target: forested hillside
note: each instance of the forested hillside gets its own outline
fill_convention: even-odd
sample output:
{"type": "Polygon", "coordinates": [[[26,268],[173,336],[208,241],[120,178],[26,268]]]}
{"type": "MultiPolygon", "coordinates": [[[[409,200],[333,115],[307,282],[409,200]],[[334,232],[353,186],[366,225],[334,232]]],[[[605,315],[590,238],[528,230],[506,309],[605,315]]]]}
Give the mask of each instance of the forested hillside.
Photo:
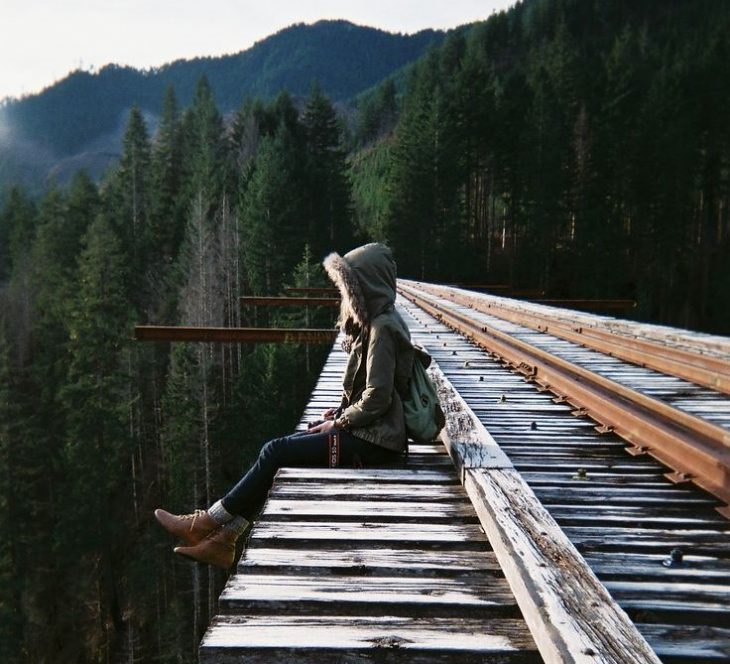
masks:
{"type": "MultiPolygon", "coordinates": [[[[14,187],[0,210],[0,587],[0,662],[192,662],[222,583],[222,574],[175,559],[169,541],[152,523],[154,507],[185,511],[208,504],[235,480],[263,441],[295,424],[326,349],[276,345],[142,344],[131,341],[133,323],[208,325],[304,325],[303,314],[241,310],[239,295],[277,293],[286,285],[325,285],[318,263],[330,248],[342,252],[367,239],[387,240],[394,248],[401,275],[426,279],[499,284],[544,291],[548,296],[636,298],[638,318],[729,334],[730,318],[730,4],[721,0],[527,0],[428,51],[399,87],[389,78],[362,96],[348,132],[328,96],[315,84],[300,104],[287,93],[247,102],[225,117],[207,78],[200,78],[189,101],[171,87],[159,98],[159,120],[153,129],[138,106],[126,115],[119,164],[99,182],[79,172],[67,187],[51,187],[39,197],[14,187]]],[[[332,313],[314,312],[309,325],[331,326],[332,313]]]]}
{"type": "Polygon", "coordinates": [[[173,85],[181,104],[186,105],[192,101],[198,78],[203,74],[208,78],[223,116],[236,111],[245,98],[271,99],[284,89],[297,98],[305,98],[315,80],[330,98],[339,103],[352,98],[423,54],[429,46],[442,42],[444,32],[425,30],[413,35],[394,34],[341,21],[321,21],[312,25],[293,25],[236,54],[178,61],[145,71],[110,64],[95,72],[77,70],[40,93],[0,105],[0,191],[8,184],[23,184],[41,188],[49,176],[65,184],[74,170],[84,168],[96,178],[119,157],[119,143],[129,110],[134,104],[140,108],[148,121],[156,122],[161,112],[161,101],[168,86],[173,85]]]}
{"type": "MultiPolygon", "coordinates": [[[[222,583],[222,574],[174,558],[171,541],[152,525],[152,510],[160,505],[179,512],[207,506],[234,482],[263,441],[293,428],[320,368],[324,349],[277,345],[141,344],[131,341],[134,322],[198,325],[305,325],[304,314],[270,315],[240,310],[239,296],[252,292],[279,292],[283,285],[326,285],[318,262],[330,247],[348,248],[352,241],[350,198],[339,126],[332,104],[315,86],[300,114],[286,93],[269,103],[251,102],[238,111],[231,127],[225,127],[206,78],[200,81],[192,104],[181,112],[172,89],[166,94],[160,127],[152,139],[139,108],[130,113],[119,167],[99,186],[80,173],[66,190],[52,188],[36,203],[16,188],[0,216],[3,240],[0,244],[0,522],[0,662],[194,661],[197,642],[210,617],[222,583]]],[[[308,313],[308,325],[330,327],[331,312],[308,313]]]]}
{"type": "MultiPolygon", "coordinates": [[[[366,233],[392,242],[402,274],[434,280],[499,284],[545,292],[549,297],[616,297],[637,299],[639,318],[729,334],[730,326],[730,4],[721,0],[601,0],[532,0],[494,17],[465,34],[452,34],[441,48],[427,54],[412,74],[394,131],[364,133],[363,147],[351,157],[357,219],[366,233]]],[[[372,97],[359,123],[365,127],[390,124],[390,109],[379,116],[372,97]]]]}

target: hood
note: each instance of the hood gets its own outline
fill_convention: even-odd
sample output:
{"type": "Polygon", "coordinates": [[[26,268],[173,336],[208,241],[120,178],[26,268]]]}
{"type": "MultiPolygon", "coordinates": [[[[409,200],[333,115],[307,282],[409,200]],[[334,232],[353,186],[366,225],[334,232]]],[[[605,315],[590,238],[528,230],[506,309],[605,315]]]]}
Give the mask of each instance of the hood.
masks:
{"type": "Polygon", "coordinates": [[[342,301],[339,322],[342,331],[351,336],[356,336],[357,331],[353,327],[367,331],[373,318],[395,302],[396,294],[396,265],[390,249],[385,245],[378,243],[370,243],[349,252],[343,257],[336,253],[330,254],[323,262],[327,274],[340,291],[342,301]]]}

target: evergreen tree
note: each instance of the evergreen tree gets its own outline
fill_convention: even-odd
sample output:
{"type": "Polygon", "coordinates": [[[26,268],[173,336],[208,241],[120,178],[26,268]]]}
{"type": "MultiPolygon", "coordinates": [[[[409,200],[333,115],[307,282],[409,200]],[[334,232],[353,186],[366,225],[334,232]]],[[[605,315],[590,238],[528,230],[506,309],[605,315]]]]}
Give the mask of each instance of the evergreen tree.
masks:
{"type": "Polygon", "coordinates": [[[173,86],[169,86],[164,97],[162,115],[152,148],[151,167],[152,189],[153,193],[151,208],[151,236],[150,241],[153,248],[153,259],[155,263],[169,264],[175,259],[182,238],[183,226],[183,211],[179,201],[182,172],[180,121],[177,100],[173,86]]]}
{"type": "Polygon", "coordinates": [[[0,284],[11,275],[14,260],[19,260],[22,255],[29,250],[35,231],[35,221],[36,211],[33,203],[22,189],[14,186],[10,191],[0,214],[0,284]]]}
{"type": "Polygon", "coordinates": [[[307,147],[307,185],[305,189],[308,203],[308,226],[306,235],[316,255],[323,254],[328,248],[345,246],[351,242],[350,190],[346,175],[345,159],[337,116],[331,103],[315,84],[302,117],[307,147]]]}
{"type": "Polygon", "coordinates": [[[122,250],[129,256],[130,276],[130,296],[135,304],[141,308],[144,302],[144,275],[147,262],[151,238],[150,217],[151,198],[150,191],[150,143],[146,124],[139,108],[135,105],[130,112],[129,119],[123,142],[123,150],[118,169],[114,174],[109,186],[106,209],[113,228],[121,241],[122,250]]]}
{"type": "Polygon", "coordinates": [[[79,259],[79,280],[69,319],[69,347],[70,361],[67,385],[61,390],[69,421],[63,456],[66,483],[61,500],[55,553],[74,580],[73,595],[86,599],[78,605],[81,610],[74,618],[78,627],[93,635],[91,656],[113,650],[112,637],[123,629],[122,581],[120,575],[124,562],[126,517],[132,505],[129,464],[132,451],[127,424],[128,404],[127,341],[133,319],[126,288],[127,261],[120,242],[104,217],[100,215],[89,228],[84,249],[79,259]],[[108,625],[113,625],[115,631],[109,632],[108,625]]]}
{"type": "Polygon", "coordinates": [[[228,176],[223,131],[223,122],[215,103],[212,90],[206,77],[202,76],[198,82],[192,106],[186,111],[182,124],[183,138],[183,152],[185,187],[183,194],[184,202],[188,207],[197,196],[202,195],[205,203],[206,216],[210,216],[214,205],[219,201],[228,176]]]}
{"type": "Polygon", "coordinates": [[[21,552],[16,534],[18,528],[17,517],[19,507],[16,498],[20,482],[20,473],[17,467],[16,450],[19,443],[18,432],[18,413],[14,403],[10,350],[5,335],[5,321],[0,318],[0,581],[3,591],[0,595],[0,659],[10,663],[19,661],[22,647],[23,618],[22,601],[23,579],[19,576],[20,568],[18,557],[21,552]]]}
{"type": "Polygon", "coordinates": [[[301,247],[302,237],[307,238],[307,228],[302,219],[302,183],[295,167],[297,153],[296,146],[288,132],[283,131],[274,138],[264,138],[260,146],[251,180],[243,195],[241,209],[244,244],[244,261],[250,289],[255,293],[275,293],[280,289],[301,247]]]}

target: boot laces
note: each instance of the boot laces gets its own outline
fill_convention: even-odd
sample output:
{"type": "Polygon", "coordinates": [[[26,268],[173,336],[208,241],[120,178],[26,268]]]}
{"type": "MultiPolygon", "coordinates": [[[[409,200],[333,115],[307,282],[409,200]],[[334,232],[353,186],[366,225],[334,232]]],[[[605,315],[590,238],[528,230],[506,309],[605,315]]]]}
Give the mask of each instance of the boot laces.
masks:
{"type": "Polygon", "coordinates": [[[189,514],[180,515],[179,519],[180,518],[186,520],[191,520],[190,531],[194,529],[197,519],[206,513],[206,510],[200,509],[196,509],[193,513],[189,514]]]}

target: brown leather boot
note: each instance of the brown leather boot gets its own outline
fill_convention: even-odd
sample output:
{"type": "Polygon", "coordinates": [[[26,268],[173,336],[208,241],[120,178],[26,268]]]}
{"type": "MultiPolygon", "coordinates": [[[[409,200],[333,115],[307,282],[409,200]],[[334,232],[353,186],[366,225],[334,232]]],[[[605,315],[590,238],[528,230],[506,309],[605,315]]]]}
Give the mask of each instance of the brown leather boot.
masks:
{"type": "Polygon", "coordinates": [[[204,510],[196,510],[193,514],[175,515],[170,513],[162,509],[155,509],[155,517],[162,527],[174,536],[180,539],[188,545],[196,545],[220,525],[204,510]]]}
{"type": "Polygon", "coordinates": [[[178,547],[174,548],[175,553],[195,560],[225,569],[229,569],[233,565],[235,558],[235,547],[239,534],[236,530],[225,525],[219,527],[197,544],[193,546],[178,547]]]}

